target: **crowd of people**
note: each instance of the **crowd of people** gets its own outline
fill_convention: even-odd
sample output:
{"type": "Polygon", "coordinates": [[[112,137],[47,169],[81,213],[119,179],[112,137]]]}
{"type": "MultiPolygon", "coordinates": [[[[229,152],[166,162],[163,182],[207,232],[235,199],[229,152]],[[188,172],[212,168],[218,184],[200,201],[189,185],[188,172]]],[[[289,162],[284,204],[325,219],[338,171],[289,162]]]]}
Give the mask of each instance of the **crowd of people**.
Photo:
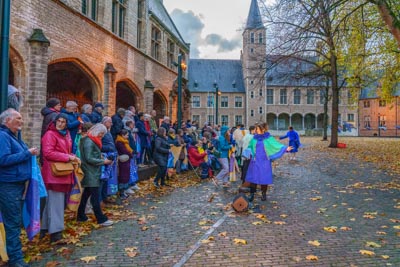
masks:
{"type": "Polygon", "coordinates": [[[21,203],[27,181],[31,178],[31,155],[40,155],[41,172],[48,197],[41,199],[41,212],[40,239],[50,233],[50,242],[61,241],[64,228],[64,210],[72,189],[78,182],[84,188],[78,208],[76,220],[84,222],[90,219],[86,214],[92,211],[99,225],[106,227],[114,224],[102,211],[104,204],[110,201],[110,196],[115,195],[121,199],[126,199],[131,194],[140,189],[138,185],[138,169],[151,165],[156,165],[158,169],[152,185],[156,188],[168,185],[167,181],[170,171],[179,173],[195,169],[201,179],[211,178],[216,186],[230,187],[232,182],[240,175],[242,182],[239,191],[249,191],[252,202],[257,185],[261,186],[262,196],[261,200],[265,201],[268,187],[273,181],[271,162],[281,157],[287,152],[296,152],[300,144],[298,135],[292,128],[280,139],[289,138],[289,147],[280,143],[268,133],[267,125],[260,123],[246,129],[242,124],[235,127],[217,126],[206,124],[200,129],[196,122],[188,121],[181,123],[181,128],[177,128],[177,123],[172,124],[170,118],[165,116],[159,126],[156,120],[156,111],[152,110],[149,115],[138,111],[132,106],[127,109],[119,108],[113,116],[103,116],[103,103],[85,104],[78,113],[78,103],[69,100],[63,108],[59,99],[50,97],[41,112],[43,116],[40,151],[36,148],[28,148],[22,140],[20,132],[23,123],[21,114],[12,107],[0,114],[0,138],[5,141],[0,143],[0,209],[6,232],[6,243],[10,266],[26,266],[22,259],[21,244],[19,240],[21,220],[21,203]],[[81,168],[84,174],[81,181],[75,174],[76,168],[81,168]]]}

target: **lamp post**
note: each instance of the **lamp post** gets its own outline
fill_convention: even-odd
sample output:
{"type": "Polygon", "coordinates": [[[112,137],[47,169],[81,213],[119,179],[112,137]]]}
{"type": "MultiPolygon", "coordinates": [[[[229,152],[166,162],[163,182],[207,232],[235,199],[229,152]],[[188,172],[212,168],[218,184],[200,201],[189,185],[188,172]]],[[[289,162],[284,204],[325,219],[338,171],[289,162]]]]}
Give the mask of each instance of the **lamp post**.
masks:
{"type": "Polygon", "coordinates": [[[380,129],[381,131],[380,126],[380,113],[378,113],[378,135],[380,138],[380,129]]]}
{"type": "Polygon", "coordinates": [[[177,113],[177,123],[178,129],[181,129],[182,119],[182,71],[186,69],[186,65],[182,58],[183,57],[182,54],[179,54],[178,57],[178,63],[174,63],[175,67],[176,65],[178,69],[178,86],[177,113]]]}
{"type": "Polygon", "coordinates": [[[0,38],[1,36],[0,45],[0,112],[4,111],[7,107],[8,86],[9,64],[9,42],[10,20],[10,2],[12,1],[6,0],[0,0],[0,9],[1,27],[0,38]]]}
{"type": "Polygon", "coordinates": [[[215,81],[213,85],[214,85],[216,97],[216,102],[215,117],[215,125],[218,125],[218,104],[219,92],[219,88],[217,82],[215,81]]]}

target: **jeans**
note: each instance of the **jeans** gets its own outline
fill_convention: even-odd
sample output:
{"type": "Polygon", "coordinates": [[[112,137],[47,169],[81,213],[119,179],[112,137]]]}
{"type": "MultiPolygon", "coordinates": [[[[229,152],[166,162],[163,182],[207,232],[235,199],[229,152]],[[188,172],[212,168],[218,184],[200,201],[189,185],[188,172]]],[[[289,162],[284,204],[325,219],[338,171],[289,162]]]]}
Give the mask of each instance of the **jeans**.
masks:
{"type": "Polygon", "coordinates": [[[228,158],[218,158],[218,160],[222,167],[221,171],[220,171],[216,177],[217,180],[221,182],[225,183],[229,181],[229,163],[228,158]]]}
{"type": "Polygon", "coordinates": [[[88,198],[90,197],[93,210],[94,213],[97,220],[98,225],[99,224],[103,223],[108,220],[107,216],[104,215],[101,209],[99,199],[99,187],[86,187],[82,195],[80,204],[78,210],[77,220],[80,221],[85,221],[89,220],[85,213],[85,210],[88,198]]]}
{"type": "Polygon", "coordinates": [[[0,182],[0,211],[2,214],[5,229],[6,237],[6,242],[7,252],[9,259],[9,264],[13,264],[22,260],[23,260],[22,245],[20,239],[21,230],[22,222],[22,209],[23,201],[22,197],[25,190],[25,182],[14,182],[10,183],[4,182],[0,182]]]}

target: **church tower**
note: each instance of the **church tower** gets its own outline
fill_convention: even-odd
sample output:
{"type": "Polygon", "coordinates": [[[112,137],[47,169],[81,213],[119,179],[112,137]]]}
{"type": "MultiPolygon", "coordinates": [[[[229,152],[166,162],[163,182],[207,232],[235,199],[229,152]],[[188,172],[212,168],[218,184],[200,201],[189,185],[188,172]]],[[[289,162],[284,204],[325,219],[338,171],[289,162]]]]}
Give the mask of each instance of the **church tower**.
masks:
{"type": "Polygon", "coordinates": [[[245,28],[243,34],[243,49],[241,58],[242,62],[244,84],[246,91],[246,126],[248,127],[257,122],[266,122],[266,84],[265,80],[266,64],[266,29],[262,21],[260,9],[256,0],[251,0],[251,4],[245,28]]]}

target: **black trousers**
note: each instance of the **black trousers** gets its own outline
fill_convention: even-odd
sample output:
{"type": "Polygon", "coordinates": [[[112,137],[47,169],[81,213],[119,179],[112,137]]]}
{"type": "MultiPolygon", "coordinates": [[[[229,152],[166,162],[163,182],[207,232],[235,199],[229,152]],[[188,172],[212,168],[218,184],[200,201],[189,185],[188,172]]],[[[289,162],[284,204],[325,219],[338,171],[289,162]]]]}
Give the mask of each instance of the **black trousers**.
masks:
{"type": "Polygon", "coordinates": [[[80,221],[86,221],[88,218],[85,213],[85,210],[87,202],[90,196],[93,211],[97,220],[97,223],[101,224],[108,220],[107,216],[103,214],[103,213],[100,206],[99,198],[99,194],[100,192],[99,187],[86,187],[82,195],[80,204],[78,209],[77,220],[80,221]]]}

